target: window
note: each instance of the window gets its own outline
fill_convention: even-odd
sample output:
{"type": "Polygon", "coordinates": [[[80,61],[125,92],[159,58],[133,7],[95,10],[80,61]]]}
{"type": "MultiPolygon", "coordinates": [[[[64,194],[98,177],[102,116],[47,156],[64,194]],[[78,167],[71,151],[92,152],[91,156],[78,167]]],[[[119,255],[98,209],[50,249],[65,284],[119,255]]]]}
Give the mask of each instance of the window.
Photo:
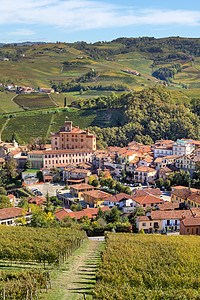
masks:
{"type": "Polygon", "coordinates": [[[142,226],[146,226],[146,223],[142,223],[142,226]]]}

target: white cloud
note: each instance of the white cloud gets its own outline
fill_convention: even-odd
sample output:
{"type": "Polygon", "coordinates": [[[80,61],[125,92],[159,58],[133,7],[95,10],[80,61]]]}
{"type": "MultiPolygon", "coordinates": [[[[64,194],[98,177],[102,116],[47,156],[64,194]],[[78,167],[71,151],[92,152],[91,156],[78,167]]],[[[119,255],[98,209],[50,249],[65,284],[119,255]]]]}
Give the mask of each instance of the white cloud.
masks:
{"type": "MultiPolygon", "coordinates": [[[[200,25],[200,12],[198,11],[149,9],[143,10],[139,10],[132,7],[114,5],[104,2],[99,1],[79,0],[75,1],[71,0],[26,0],[26,2],[23,0],[10,0],[8,7],[7,0],[1,0],[1,5],[0,24],[20,24],[46,26],[53,26],[60,29],[73,31],[100,28],[120,27],[134,25],[165,25],[174,24],[192,26],[200,25]]],[[[19,35],[20,31],[18,29],[17,34],[19,35]]]]}
{"type": "Polygon", "coordinates": [[[27,29],[17,29],[16,31],[12,32],[10,32],[6,33],[10,35],[21,36],[28,36],[33,35],[36,33],[31,30],[27,29]]]}

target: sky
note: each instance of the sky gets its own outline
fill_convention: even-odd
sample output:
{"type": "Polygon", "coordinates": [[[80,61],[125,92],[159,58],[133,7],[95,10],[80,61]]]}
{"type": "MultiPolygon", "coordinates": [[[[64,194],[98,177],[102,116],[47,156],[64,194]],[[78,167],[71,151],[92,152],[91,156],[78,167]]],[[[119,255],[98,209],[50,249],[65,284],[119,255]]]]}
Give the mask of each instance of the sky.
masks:
{"type": "Polygon", "coordinates": [[[85,42],[109,41],[119,37],[133,37],[152,36],[157,38],[171,36],[196,37],[200,37],[200,0],[169,0],[165,1],[151,0],[8,0],[0,0],[0,42],[7,43],[11,42],[34,41],[56,42],[57,41],[66,42],[87,41],[85,42]]]}

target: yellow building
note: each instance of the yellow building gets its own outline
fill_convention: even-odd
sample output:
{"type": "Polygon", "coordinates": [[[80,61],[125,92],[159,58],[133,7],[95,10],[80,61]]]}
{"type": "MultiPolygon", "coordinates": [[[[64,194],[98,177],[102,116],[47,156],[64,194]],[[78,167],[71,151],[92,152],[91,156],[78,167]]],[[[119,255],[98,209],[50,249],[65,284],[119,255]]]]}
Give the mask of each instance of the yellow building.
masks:
{"type": "Polygon", "coordinates": [[[65,121],[65,127],[61,127],[59,132],[51,134],[51,146],[52,150],[59,149],[57,150],[72,149],[87,149],[96,150],[96,136],[88,131],[87,129],[86,131],[79,129],[79,127],[72,127],[72,121],[65,121]]]}
{"type": "Polygon", "coordinates": [[[85,202],[94,207],[99,206],[100,206],[104,203],[104,199],[108,197],[109,196],[111,195],[107,193],[99,190],[91,190],[93,191],[84,192],[83,194],[84,202],[85,202]]]}
{"type": "Polygon", "coordinates": [[[198,191],[196,192],[191,194],[187,199],[186,204],[190,207],[196,207],[200,208],[200,191],[198,191]]]}
{"type": "Polygon", "coordinates": [[[95,189],[96,188],[92,186],[84,183],[82,183],[80,184],[71,185],[70,188],[70,192],[74,197],[81,198],[83,197],[83,193],[88,192],[86,191],[91,191],[95,189]]]}
{"type": "Polygon", "coordinates": [[[181,190],[177,190],[171,191],[171,202],[174,203],[182,203],[186,204],[187,202],[187,198],[193,193],[187,188],[185,188],[181,190]]]}

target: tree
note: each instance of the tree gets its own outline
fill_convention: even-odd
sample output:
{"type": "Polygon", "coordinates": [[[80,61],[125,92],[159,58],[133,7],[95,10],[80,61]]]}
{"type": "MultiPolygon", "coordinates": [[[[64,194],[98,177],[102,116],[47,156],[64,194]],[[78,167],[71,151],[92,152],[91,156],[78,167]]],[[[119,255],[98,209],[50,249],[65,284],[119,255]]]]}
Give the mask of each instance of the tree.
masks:
{"type": "Polygon", "coordinates": [[[5,188],[4,187],[0,187],[0,195],[5,195],[6,197],[7,193],[7,192],[5,188]]]}
{"type": "Polygon", "coordinates": [[[99,181],[95,178],[92,182],[92,184],[94,187],[98,187],[99,185],[99,181]]]}
{"type": "Polygon", "coordinates": [[[134,211],[128,216],[130,223],[132,224],[133,232],[137,232],[136,224],[137,216],[145,216],[145,212],[143,208],[139,206],[140,207],[136,207],[134,211]]]}
{"type": "Polygon", "coordinates": [[[106,221],[109,223],[115,223],[120,221],[120,214],[119,210],[115,207],[113,207],[108,213],[107,211],[106,217],[106,221]]]}
{"type": "Polygon", "coordinates": [[[15,159],[11,157],[7,159],[4,169],[5,169],[7,176],[10,176],[8,177],[12,178],[17,176],[16,167],[17,169],[17,163],[15,159]]]}
{"type": "Polygon", "coordinates": [[[162,188],[160,187],[164,186],[164,180],[162,178],[158,178],[160,179],[156,180],[156,185],[158,188],[162,188]]]}
{"type": "Polygon", "coordinates": [[[12,207],[12,205],[9,198],[4,195],[0,195],[0,209],[5,208],[12,207]]]}
{"type": "Polygon", "coordinates": [[[32,165],[31,161],[27,159],[25,166],[25,169],[31,169],[32,165]]]}

